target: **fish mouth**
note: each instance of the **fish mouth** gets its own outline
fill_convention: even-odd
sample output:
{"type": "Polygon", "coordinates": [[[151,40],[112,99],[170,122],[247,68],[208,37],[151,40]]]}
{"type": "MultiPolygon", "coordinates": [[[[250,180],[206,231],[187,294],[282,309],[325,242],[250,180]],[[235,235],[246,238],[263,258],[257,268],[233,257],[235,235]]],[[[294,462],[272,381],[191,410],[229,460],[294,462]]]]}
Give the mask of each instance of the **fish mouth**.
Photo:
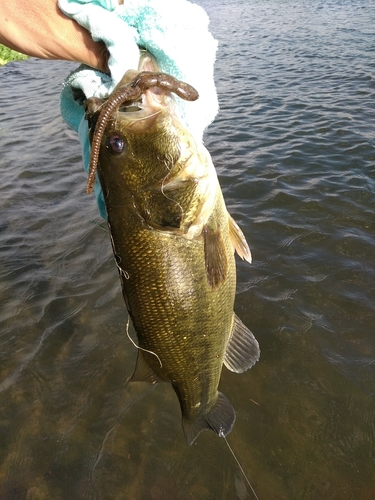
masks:
{"type": "MultiPolygon", "coordinates": [[[[172,92],[168,91],[157,86],[145,90],[140,97],[132,101],[121,104],[117,110],[117,113],[124,113],[123,118],[131,120],[133,119],[138,120],[142,119],[145,120],[154,117],[167,109],[169,112],[174,110],[174,101],[172,96],[172,92]]],[[[154,57],[146,51],[141,49],[141,54],[137,71],[131,70],[127,71],[124,76],[119,85],[123,85],[132,81],[136,75],[142,72],[160,73],[160,69],[154,57]]]]}
{"type": "MultiPolygon", "coordinates": [[[[195,88],[187,83],[180,81],[172,76],[164,73],[146,70],[142,71],[128,70],[110,96],[106,99],[90,98],[85,102],[86,119],[88,120],[91,143],[91,152],[89,168],[89,175],[86,188],[86,193],[91,193],[94,187],[99,156],[100,146],[106,126],[111,121],[124,118],[127,122],[126,126],[136,133],[143,132],[154,125],[155,121],[163,111],[168,110],[163,115],[172,115],[173,100],[171,96],[171,91],[183,100],[192,101],[198,99],[199,95],[195,88]]],[[[157,67],[155,60],[148,54],[140,57],[140,68],[157,67]]]]}
{"type": "Polygon", "coordinates": [[[174,106],[174,102],[170,92],[160,92],[158,88],[156,87],[144,91],[140,98],[130,102],[120,105],[113,117],[114,118],[118,117],[118,113],[122,119],[129,120],[130,123],[133,120],[137,121],[141,119],[146,120],[155,117],[166,110],[170,111],[174,106]]]}
{"type": "MultiPolygon", "coordinates": [[[[117,108],[113,110],[111,118],[115,119],[119,113],[124,114],[121,118],[132,120],[146,119],[160,113],[164,110],[172,108],[174,103],[171,92],[156,86],[144,90],[142,94],[133,100],[128,100],[119,104],[117,108]]],[[[140,49],[140,58],[137,70],[131,69],[126,72],[116,87],[113,92],[120,88],[130,84],[141,72],[159,73],[160,69],[154,57],[144,49],[140,49]]],[[[86,100],[85,108],[86,112],[86,118],[90,124],[90,120],[94,115],[99,114],[101,108],[108,98],[90,98],[86,100]]],[[[95,127],[96,119],[93,123],[95,127]]]]}

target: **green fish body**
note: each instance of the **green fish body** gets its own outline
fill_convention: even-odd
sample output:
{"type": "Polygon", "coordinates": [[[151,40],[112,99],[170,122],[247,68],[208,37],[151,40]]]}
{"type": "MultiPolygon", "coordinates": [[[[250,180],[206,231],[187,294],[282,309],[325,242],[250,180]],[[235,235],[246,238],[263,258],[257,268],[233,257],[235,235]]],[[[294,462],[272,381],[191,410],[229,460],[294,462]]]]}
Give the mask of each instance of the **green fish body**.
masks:
{"type": "MultiPolygon", "coordinates": [[[[259,358],[259,346],[253,335],[233,313],[236,285],[235,248],[243,259],[251,260],[250,252],[242,232],[228,214],[210,155],[200,142],[196,141],[178,119],[171,94],[156,86],[145,90],[137,100],[120,104],[109,118],[104,126],[98,154],[98,171],[106,205],[111,240],[126,305],[137,334],[138,358],[133,380],[145,380],[155,383],[162,381],[171,382],[181,405],[183,427],[188,444],[192,444],[202,430],[211,429],[221,436],[227,436],[235,423],[235,412],[230,402],[218,389],[223,363],[232,371],[241,372],[251,367],[259,358]]],[[[130,74],[125,77],[122,86],[135,85],[130,74]]]]}

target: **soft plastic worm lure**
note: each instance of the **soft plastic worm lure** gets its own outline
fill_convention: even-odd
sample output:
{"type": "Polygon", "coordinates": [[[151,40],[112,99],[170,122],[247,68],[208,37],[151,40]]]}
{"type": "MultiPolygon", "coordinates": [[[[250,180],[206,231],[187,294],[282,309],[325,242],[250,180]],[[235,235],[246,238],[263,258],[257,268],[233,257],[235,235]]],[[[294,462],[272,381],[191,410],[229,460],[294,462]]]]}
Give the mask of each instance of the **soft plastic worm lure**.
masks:
{"type": "Polygon", "coordinates": [[[88,180],[86,190],[88,194],[92,192],[94,186],[99,155],[101,142],[104,134],[105,129],[114,111],[118,109],[123,103],[136,101],[146,90],[156,87],[168,92],[172,92],[181,98],[188,101],[194,101],[199,97],[198,92],[190,85],[184,82],[178,80],[172,76],[164,73],[158,73],[145,71],[140,73],[129,83],[118,88],[102,105],[95,127],[92,141],[88,180]]]}

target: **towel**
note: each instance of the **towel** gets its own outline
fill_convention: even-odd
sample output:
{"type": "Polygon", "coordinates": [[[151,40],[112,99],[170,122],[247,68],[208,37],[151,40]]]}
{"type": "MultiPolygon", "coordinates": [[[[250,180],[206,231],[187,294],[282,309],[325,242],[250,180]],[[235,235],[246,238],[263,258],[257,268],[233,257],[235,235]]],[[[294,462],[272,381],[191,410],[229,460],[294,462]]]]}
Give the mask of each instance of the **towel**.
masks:
{"type": "MultiPolygon", "coordinates": [[[[140,48],[145,49],[154,56],[159,66],[160,70],[188,83],[197,89],[200,97],[196,102],[187,102],[176,97],[180,119],[198,141],[202,141],[204,131],[213,120],[218,112],[218,103],[214,79],[214,66],[217,47],[217,42],[208,30],[209,20],[207,14],[201,7],[186,0],[124,0],[124,5],[118,5],[118,0],[58,0],[59,7],[64,14],[73,19],[88,30],[95,41],[103,41],[108,47],[110,76],[82,65],[65,79],[60,98],[60,107],[62,116],[68,125],[78,133],[82,148],[83,163],[87,172],[90,158],[90,146],[88,138],[88,128],[81,101],[75,101],[72,89],[80,89],[86,97],[105,97],[110,94],[128,69],[137,69],[140,55],[140,48]]],[[[95,192],[100,214],[106,219],[105,205],[99,182],[95,182],[95,192]]]]}

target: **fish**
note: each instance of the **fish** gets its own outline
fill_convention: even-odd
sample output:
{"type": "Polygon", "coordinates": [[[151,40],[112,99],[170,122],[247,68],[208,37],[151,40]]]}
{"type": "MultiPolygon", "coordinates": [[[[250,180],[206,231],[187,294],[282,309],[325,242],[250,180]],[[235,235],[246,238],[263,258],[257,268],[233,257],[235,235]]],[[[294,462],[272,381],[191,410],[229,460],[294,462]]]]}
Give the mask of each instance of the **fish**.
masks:
{"type": "Polygon", "coordinates": [[[179,118],[175,97],[190,101],[198,100],[198,92],[190,85],[160,71],[153,57],[147,53],[142,56],[138,70],[128,70],[113,92],[106,99],[88,98],[85,104],[91,144],[91,154],[87,193],[91,192],[98,172],[106,207],[110,237],[126,306],[137,336],[137,362],[131,381],[166,382],[171,384],[179,400],[182,417],[182,427],[188,444],[192,445],[202,430],[212,430],[222,438],[231,433],[237,414],[227,397],[218,390],[223,365],[233,372],[242,373],[253,366],[260,357],[259,343],[233,311],[236,289],[235,250],[242,259],[251,262],[251,252],[242,231],[227,210],[211,156],[200,140],[196,139],[179,118]]]}

